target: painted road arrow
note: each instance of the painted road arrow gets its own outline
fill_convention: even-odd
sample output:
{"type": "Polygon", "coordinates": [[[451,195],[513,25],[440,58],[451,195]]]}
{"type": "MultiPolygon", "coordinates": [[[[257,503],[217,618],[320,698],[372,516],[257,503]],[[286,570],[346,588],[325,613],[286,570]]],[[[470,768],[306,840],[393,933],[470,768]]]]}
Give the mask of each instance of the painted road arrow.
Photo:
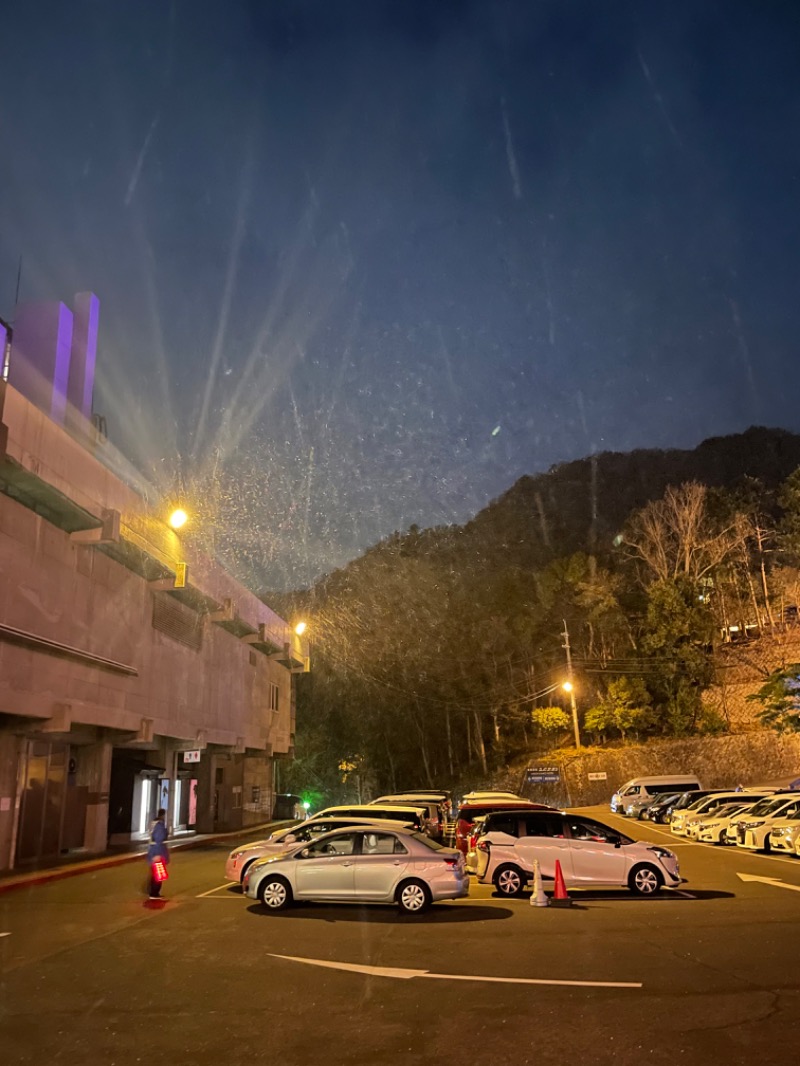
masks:
{"type": "Polygon", "coordinates": [[[739,873],[737,875],[742,881],[749,882],[759,882],[773,886],[800,892],[800,886],[786,883],[780,879],[769,877],[756,876],[739,873]]]}
{"type": "Polygon", "coordinates": [[[642,983],[569,980],[559,980],[432,973],[426,970],[372,966],[273,954],[272,957],[319,967],[363,974],[373,976],[401,979],[423,978],[462,981],[474,981],[531,985],[568,986],[608,988],[642,988],[642,983]]]}

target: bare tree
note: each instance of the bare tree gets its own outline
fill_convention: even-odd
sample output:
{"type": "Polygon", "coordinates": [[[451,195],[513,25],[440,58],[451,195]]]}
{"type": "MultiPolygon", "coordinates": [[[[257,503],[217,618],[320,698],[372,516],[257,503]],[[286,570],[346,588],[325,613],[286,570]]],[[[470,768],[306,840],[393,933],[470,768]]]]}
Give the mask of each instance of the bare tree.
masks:
{"type": "Polygon", "coordinates": [[[710,517],[707,503],[708,489],[695,481],[677,487],[669,486],[662,499],[650,502],[633,516],[629,524],[625,540],[633,555],[645,565],[651,580],[671,580],[683,576],[697,581],[725,561],[735,550],[740,540],[735,520],[720,527],[710,517]]]}

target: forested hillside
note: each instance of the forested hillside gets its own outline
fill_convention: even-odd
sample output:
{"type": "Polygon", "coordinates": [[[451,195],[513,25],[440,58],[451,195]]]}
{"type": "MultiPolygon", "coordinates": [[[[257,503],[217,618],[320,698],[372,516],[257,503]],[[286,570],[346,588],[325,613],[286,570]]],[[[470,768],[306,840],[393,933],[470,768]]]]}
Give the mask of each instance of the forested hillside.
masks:
{"type": "Polygon", "coordinates": [[[564,632],[570,641],[577,711],[584,744],[726,731],[727,721],[703,705],[702,694],[712,682],[716,650],[727,641],[778,631],[796,621],[800,537],[800,437],[780,430],[753,428],[739,435],[708,440],[692,451],[604,453],[522,479],[466,525],[396,533],[309,590],[269,602],[307,618],[312,635],[313,673],[299,680],[296,760],[289,777],[294,788],[314,788],[331,797],[360,785],[379,789],[484,778],[518,751],[568,744],[572,736],[569,698],[561,686],[568,676],[564,632]]]}

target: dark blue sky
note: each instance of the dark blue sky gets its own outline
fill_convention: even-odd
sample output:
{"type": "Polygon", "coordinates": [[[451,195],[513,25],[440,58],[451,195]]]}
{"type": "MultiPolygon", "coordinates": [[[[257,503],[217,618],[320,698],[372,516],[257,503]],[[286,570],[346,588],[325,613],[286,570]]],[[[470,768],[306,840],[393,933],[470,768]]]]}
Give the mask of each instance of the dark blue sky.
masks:
{"type": "Polygon", "coordinates": [[[113,441],[166,488],[182,479],[218,526],[223,550],[258,564],[265,585],[294,585],[333,568],[392,530],[465,520],[522,476],[595,450],[685,446],[759,422],[800,431],[797,286],[800,263],[800,3],[771,0],[209,0],[29,0],[4,15],[4,58],[0,68],[0,315],[12,317],[18,259],[23,256],[21,298],[64,298],[89,287],[102,298],[101,347],[95,409],[105,414],[113,441]]]}

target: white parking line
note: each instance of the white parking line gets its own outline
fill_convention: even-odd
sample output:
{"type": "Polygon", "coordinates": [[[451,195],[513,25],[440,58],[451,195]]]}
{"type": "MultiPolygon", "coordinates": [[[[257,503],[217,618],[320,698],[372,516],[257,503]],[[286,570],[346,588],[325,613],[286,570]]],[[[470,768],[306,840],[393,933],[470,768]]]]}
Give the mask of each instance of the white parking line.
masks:
{"type": "Polygon", "coordinates": [[[230,894],[226,896],[218,896],[214,897],[214,893],[220,892],[224,889],[229,889],[235,885],[235,882],[226,882],[226,883],[208,891],[197,895],[195,898],[215,898],[219,899],[232,898],[241,898],[234,894],[230,894]]]}

